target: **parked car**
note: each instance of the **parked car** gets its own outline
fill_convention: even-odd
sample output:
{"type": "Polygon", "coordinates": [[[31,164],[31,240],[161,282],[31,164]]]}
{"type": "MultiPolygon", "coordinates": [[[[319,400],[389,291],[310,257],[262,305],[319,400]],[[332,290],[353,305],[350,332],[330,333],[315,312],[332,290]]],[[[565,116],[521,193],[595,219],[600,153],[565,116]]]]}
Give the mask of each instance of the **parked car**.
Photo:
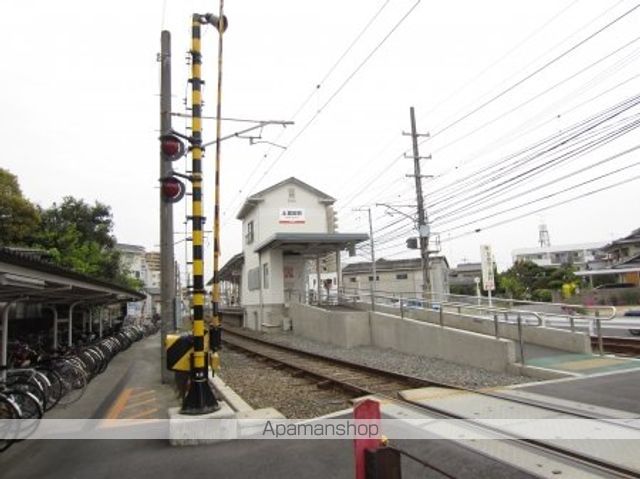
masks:
{"type": "MultiPolygon", "coordinates": [[[[640,317],[640,310],[629,310],[624,313],[625,318],[626,317],[640,317]]],[[[630,334],[636,336],[640,336],[640,329],[630,329],[628,330],[630,334]]]]}

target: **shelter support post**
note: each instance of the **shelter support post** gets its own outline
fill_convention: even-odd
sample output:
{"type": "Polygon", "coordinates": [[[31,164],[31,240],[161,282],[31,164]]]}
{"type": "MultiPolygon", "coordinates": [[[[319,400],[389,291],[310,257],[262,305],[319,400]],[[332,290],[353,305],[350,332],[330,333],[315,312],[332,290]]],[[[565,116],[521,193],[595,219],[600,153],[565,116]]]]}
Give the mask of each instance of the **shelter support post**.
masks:
{"type": "Polygon", "coordinates": [[[73,312],[76,306],[81,303],[81,301],[77,301],[77,302],[72,303],[69,308],[68,319],[68,345],[70,348],[73,344],[72,336],[73,326],[73,312]]]}
{"type": "Polygon", "coordinates": [[[337,298],[336,298],[338,305],[340,302],[340,289],[342,284],[341,271],[341,251],[338,247],[336,250],[336,290],[337,298]]]}
{"type": "Polygon", "coordinates": [[[320,260],[320,256],[318,253],[316,256],[316,265],[317,287],[317,304],[320,305],[321,303],[321,275],[320,260]]]}
{"type": "Polygon", "coordinates": [[[52,312],[53,316],[53,337],[52,346],[54,351],[57,350],[58,346],[58,317],[57,308],[54,306],[47,306],[44,308],[48,309],[52,312]]]}
{"type": "Polygon", "coordinates": [[[8,361],[8,346],[9,324],[9,312],[11,307],[22,299],[16,299],[6,303],[2,310],[2,336],[1,341],[2,349],[2,353],[0,357],[0,365],[2,369],[0,376],[0,378],[3,382],[6,378],[6,368],[8,361]]]}

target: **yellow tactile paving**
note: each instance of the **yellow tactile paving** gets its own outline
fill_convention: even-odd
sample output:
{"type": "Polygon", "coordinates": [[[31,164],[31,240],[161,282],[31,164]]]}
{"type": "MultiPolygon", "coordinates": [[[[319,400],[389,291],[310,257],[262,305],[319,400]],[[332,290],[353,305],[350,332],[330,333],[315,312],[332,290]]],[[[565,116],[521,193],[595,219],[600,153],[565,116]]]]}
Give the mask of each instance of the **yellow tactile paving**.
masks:
{"type": "Polygon", "coordinates": [[[626,362],[623,360],[611,358],[596,358],[592,359],[566,362],[557,364],[556,368],[560,369],[564,369],[576,371],[601,368],[618,365],[626,362]]]}

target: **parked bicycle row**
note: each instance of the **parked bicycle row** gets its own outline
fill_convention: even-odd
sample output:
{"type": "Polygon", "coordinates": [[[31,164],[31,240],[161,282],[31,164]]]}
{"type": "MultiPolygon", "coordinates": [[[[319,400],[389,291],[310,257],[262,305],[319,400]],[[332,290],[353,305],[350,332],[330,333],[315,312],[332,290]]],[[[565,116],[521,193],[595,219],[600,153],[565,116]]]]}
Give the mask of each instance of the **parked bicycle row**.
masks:
{"type": "Polygon", "coordinates": [[[127,349],[135,342],[157,331],[157,326],[152,324],[123,327],[119,332],[95,341],[91,344],[69,348],[50,355],[34,349],[26,343],[17,342],[12,344],[9,366],[0,370],[0,452],[6,449],[15,441],[18,431],[23,438],[37,428],[37,420],[41,418],[45,412],[57,405],[66,406],[80,399],[84,393],[88,383],[95,377],[105,371],[109,363],[118,353],[127,349]],[[21,427],[19,431],[15,428],[16,421],[3,421],[12,419],[21,419],[29,421],[20,421],[21,427]]]}

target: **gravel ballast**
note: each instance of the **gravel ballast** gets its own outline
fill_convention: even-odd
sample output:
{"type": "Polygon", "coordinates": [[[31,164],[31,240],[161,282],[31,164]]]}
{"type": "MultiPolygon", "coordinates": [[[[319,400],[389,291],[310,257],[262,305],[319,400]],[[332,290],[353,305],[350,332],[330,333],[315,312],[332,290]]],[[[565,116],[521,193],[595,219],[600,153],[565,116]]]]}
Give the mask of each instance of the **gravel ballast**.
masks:
{"type": "Polygon", "coordinates": [[[461,365],[440,359],[402,353],[391,350],[368,346],[361,346],[347,349],[326,343],[322,343],[297,336],[289,332],[276,331],[265,333],[243,330],[244,334],[250,334],[272,342],[285,345],[306,351],[357,363],[376,368],[417,377],[426,380],[445,383],[455,386],[473,389],[486,388],[531,382],[536,380],[529,377],[494,372],[479,368],[461,365]]]}
{"type": "Polygon", "coordinates": [[[266,362],[255,358],[249,357],[241,353],[225,347],[221,354],[221,369],[218,374],[222,380],[255,409],[273,407],[290,419],[305,419],[323,415],[351,407],[349,400],[352,396],[334,388],[320,389],[316,386],[316,382],[310,379],[292,376],[286,369],[276,369],[266,362]]]}

